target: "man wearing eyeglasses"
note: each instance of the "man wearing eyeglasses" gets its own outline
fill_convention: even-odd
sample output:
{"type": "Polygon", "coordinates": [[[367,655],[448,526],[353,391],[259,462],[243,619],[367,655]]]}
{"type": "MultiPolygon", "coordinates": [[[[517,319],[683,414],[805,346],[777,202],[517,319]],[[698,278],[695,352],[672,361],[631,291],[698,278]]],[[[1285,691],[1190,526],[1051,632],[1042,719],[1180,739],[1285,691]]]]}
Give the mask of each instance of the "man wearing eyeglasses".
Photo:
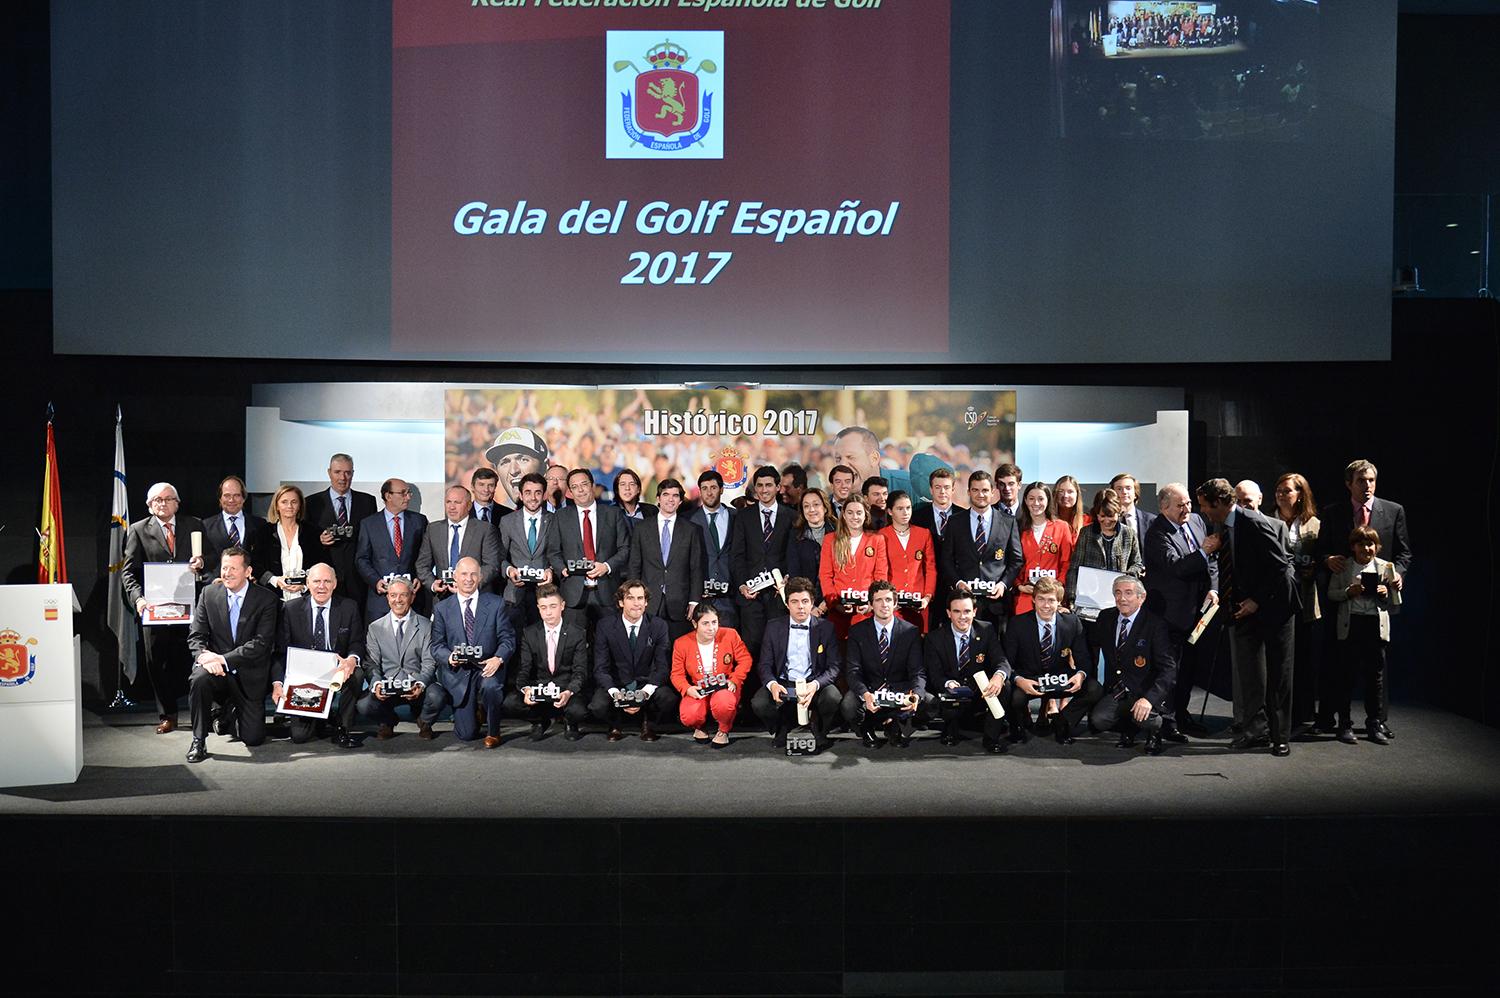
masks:
{"type": "MultiPolygon", "coordinates": [[[[161,481],[148,489],[147,504],[151,514],[129,526],[125,542],[125,565],[122,571],[122,593],[127,605],[138,615],[145,610],[144,563],[182,562],[196,572],[203,569],[203,558],[192,556],[191,534],[204,531],[199,518],[179,514],[180,499],[174,485],[161,481]]],[[[178,726],[178,699],[184,691],[189,667],[188,626],[162,625],[143,628],[146,673],[158,706],[159,722],[155,729],[159,735],[169,733],[178,726]]]]}

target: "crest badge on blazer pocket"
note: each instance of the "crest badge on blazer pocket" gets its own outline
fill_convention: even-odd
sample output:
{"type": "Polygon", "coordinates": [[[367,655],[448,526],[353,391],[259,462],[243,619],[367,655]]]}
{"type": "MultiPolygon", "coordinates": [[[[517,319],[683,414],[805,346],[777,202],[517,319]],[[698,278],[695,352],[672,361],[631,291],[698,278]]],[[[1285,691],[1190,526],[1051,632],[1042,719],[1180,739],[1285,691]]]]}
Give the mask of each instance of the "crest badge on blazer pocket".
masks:
{"type": "Polygon", "coordinates": [[[723,664],[728,665],[733,665],[733,656],[729,653],[725,653],[722,658],[723,664]]]}
{"type": "Polygon", "coordinates": [[[1147,660],[1145,656],[1141,656],[1137,655],[1134,659],[1133,663],[1136,668],[1143,668],[1147,665],[1147,660]]]}
{"type": "Polygon", "coordinates": [[[867,545],[864,549],[864,555],[867,557],[874,557],[875,553],[873,546],[867,545]]]}
{"type": "Polygon", "coordinates": [[[914,553],[914,560],[919,562],[924,560],[924,552],[921,550],[919,550],[914,553]]]}

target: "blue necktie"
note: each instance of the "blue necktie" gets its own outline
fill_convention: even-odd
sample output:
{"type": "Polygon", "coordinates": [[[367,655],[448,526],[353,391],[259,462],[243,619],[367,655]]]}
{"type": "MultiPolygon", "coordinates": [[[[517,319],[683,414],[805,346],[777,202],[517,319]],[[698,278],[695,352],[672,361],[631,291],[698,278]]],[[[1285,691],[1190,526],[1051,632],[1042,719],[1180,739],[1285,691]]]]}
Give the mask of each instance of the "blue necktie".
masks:
{"type": "Polygon", "coordinates": [[[314,629],[313,640],[314,650],[328,650],[325,619],[325,607],[318,605],[314,629]]]}
{"type": "Polygon", "coordinates": [[[537,517],[528,517],[528,540],[529,552],[534,554],[537,546],[537,517]]]}
{"type": "Polygon", "coordinates": [[[470,599],[465,601],[463,617],[463,622],[467,644],[474,643],[475,619],[472,606],[474,600],[470,599]]]}
{"type": "Polygon", "coordinates": [[[241,597],[237,595],[231,595],[229,602],[229,621],[231,636],[231,640],[237,643],[237,632],[240,613],[240,603],[241,597]]]}
{"type": "Polygon", "coordinates": [[[663,519],[662,524],[660,542],[662,562],[665,567],[669,559],[670,545],[670,525],[671,521],[663,519]]]}
{"type": "Polygon", "coordinates": [[[238,545],[242,542],[237,522],[238,516],[231,516],[229,520],[229,527],[228,538],[231,546],[238,545]]]}
{"type": "Polygon", "coordinates": [[[452,535],[449,552],[449,569],[455,568],[459,559],[460,547],[459,524],[451,524],[452,531],[452,535]]]}

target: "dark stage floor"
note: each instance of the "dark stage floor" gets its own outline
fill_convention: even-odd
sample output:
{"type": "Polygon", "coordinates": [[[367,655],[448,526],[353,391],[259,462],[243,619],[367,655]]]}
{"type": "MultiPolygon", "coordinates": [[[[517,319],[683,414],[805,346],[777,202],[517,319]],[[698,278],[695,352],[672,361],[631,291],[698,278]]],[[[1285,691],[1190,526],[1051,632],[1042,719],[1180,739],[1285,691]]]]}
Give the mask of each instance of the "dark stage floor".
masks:
{"type": "MultiPolygon", "coordinates": [[[[1493,810],[1500,801],[1500,732],[1433,709],[1398,708],[1390,719],[1397,736],[1390,746],[1338,744],[1329,737],[1295,744],[1288,759],[1229,749],[1227,734],[1172,747],[1160,758],[1114,747],[1114,736],[1084,736],[1067,748],[1040,737],[997,758],[981,754],[977,737],[955,749],[942,747],[933,733],[920,733],[912,748],[868,750],[850,735],[839,735],[833,749],[813,758],[789,759],[774,751],[765,733],[742,726],[724,751],[693,744],[686,735],[669,735],[650,745],[633,738],[613,745],[598,731],[573,744],[564,740],[559,726],[541,743],[527,740],[524,723],[507,722],[505,744],[495,751],[456,741],[444,723],[435,742],[420,741],[409,723],[386,743],[369,736],[358,750],[339,750],[325,741],[296,746],[282,737],[252,750],[221,737],[210,738],[211,760],[192,767],[182,759],[190,738],[184,731],[158,737],[144,714],[86,718],[84,771],[75,785],[0,791],[0,813],[39,815],[291,816],[373,818],[673,818],[1069,817],[1084,818],[1447,813],[1493,810]]],[[[1208,711],[1211,728],[1228,725],[1228,704],[1213,701],[1208,711]]]]}

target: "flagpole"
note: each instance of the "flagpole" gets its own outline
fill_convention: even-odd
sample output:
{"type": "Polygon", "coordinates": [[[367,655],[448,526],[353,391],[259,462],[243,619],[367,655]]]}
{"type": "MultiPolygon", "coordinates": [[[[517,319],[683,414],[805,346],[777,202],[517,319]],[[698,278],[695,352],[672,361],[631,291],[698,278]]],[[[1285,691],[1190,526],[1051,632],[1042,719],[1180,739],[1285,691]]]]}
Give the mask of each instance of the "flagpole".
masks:
{"type": "Polygon", "coordinates": [[[116,419],[116,448],[112,478],[113,494],[111,511],[107,598],[107,621],[117,638],[116,694],[106,709],[127,709],[137,706],[125,693],[126,670],[133,674],[136,648],[136,630],[135,617],[126,611],[120,586],[120,573],[124,567],[124,538],[129,525],[128,498],[125,475],[121,407],[117,404],[116,419]]]}

